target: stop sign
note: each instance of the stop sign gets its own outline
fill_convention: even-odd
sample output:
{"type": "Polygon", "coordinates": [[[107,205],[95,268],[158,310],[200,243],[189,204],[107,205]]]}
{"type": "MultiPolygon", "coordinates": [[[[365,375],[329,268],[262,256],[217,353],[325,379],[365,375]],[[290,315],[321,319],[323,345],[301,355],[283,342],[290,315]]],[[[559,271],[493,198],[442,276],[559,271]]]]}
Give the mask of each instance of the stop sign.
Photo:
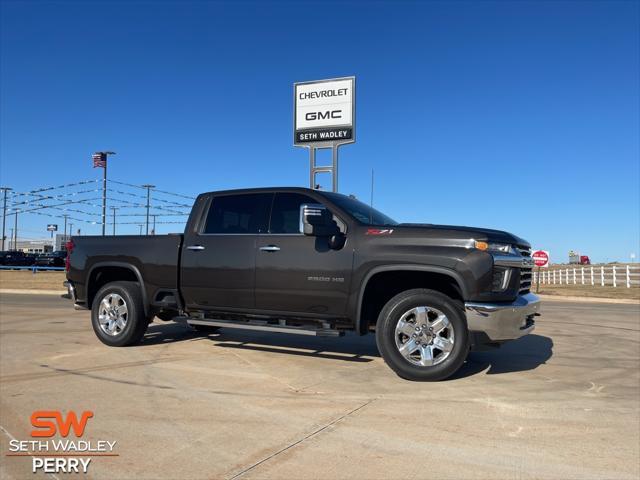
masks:
{"type": "Polygon", "coordinates": [[[537,250],[532,253],[532,257],[534,261],[535,266],[540,267],[548,267],[549,261],[549,251],[537,250]]]}

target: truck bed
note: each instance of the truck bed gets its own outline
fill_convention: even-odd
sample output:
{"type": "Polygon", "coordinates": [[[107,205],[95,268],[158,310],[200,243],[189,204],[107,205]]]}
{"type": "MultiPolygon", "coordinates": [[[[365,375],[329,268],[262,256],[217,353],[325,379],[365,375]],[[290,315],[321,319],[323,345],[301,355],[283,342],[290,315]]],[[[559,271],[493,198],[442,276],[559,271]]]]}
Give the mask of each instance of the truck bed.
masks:
{"type": "Polygon", "coordinates": [[[138,281],[144,286],[143,293],[147,304],[157,304],[167,292],[178,293],[178,273],[180,249],[183,236],[178,234],[141,236],[137,235],[101,236],[73,236],[72,240],[74,245],[72,260],[67,277],[76,285],[78,297],[86,302],[88,308],[95,292],[85,290],[85,282],[89,281],[92,275],[122,267],[133,269],[138,281]]]}

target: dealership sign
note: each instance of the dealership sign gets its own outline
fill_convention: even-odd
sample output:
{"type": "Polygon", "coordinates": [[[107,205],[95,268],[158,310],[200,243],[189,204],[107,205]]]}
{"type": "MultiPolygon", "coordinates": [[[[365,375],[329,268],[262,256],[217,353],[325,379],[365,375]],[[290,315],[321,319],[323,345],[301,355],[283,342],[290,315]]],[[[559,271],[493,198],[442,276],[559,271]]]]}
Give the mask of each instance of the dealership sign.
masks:
{"type": "Polygon", "coordinates": [[[56,224],[48,224],[47,227],[47,231],[53,232],[58,230],[58,225],[56,224]]]}
{"type": "Polygon", "coordinates": [[[346,77],[342,78],[294,83],[294,145],[305,146],[313,144],[338,144],[351,143],[355,141],[354,121],[355,117],[355,77],[346,77]]]}
{"type": "Polygon", "coordinates": [[[541,250],[533,251],[531,256],[533,259],[535,266],[540,267],[548,267],[550,260],[548,251],[541,250]]]}

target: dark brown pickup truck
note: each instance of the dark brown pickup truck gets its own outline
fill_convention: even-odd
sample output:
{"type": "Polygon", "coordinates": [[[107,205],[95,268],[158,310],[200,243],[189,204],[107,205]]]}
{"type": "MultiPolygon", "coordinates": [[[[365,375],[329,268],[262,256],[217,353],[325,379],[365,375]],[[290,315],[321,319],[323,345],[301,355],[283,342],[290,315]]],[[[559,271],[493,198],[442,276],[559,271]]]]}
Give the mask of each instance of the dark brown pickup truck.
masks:
{"type": "Polygon", "coordinates": [[[196,199],[184,233],[161,236],[75,236],[67,246],[67,286],[77,308],[90,308],[93,327],[100,341],[111,346],[126,346],[142,341],[148,324],[154,319],[184,321],[196,329],[210,331],[223,327],[320,336],[339,336],[350,330],[362,334],[375,332],[378,347],[386,363],[399,375],[410,380],[438,380],[450,376],[463,364],[469,350],[521,337],[533,330],[540,303],[530,291],[532,262],[529,243],[504,231],[452,226],[401,224],[349,196],[301,188],[267,188],[205,193],[196,199]]]}

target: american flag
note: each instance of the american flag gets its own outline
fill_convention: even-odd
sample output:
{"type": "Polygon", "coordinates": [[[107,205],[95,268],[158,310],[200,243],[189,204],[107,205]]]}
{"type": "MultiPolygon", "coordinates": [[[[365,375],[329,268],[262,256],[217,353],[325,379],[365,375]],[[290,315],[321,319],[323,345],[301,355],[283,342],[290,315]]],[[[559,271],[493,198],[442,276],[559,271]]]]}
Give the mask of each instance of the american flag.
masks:
{"type": "Polygon", "coordinates": [[[99,167],[102,168],[106,168],[106,165],[107,157],[105,153],[95,153],[92,155],[93,163],[93,168],[99,167]]]}

